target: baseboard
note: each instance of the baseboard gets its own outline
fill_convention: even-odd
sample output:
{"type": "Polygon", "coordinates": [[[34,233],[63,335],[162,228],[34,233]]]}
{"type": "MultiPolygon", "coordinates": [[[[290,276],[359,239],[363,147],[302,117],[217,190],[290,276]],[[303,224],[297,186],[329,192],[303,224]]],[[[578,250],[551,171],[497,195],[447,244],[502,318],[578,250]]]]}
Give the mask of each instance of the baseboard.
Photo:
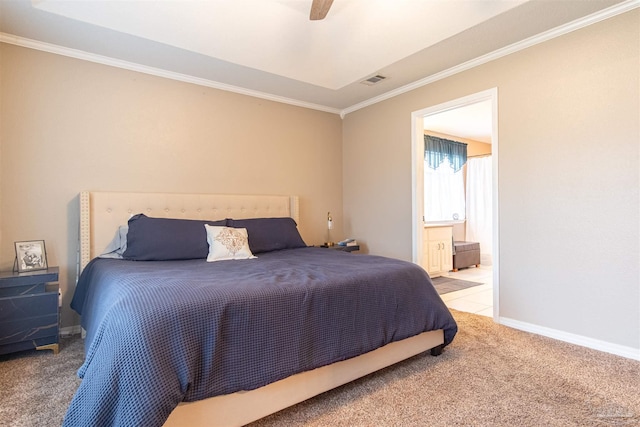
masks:
{"type": "Polygon", "coordinates": [[[504,317],[500,317],[499,322],[500,324],[520,330],[533,333],[555,339],[565,342],[608,353],[631,359],[640,361],[640,349],[616,344],[562,331],[528,323],[504,317]]]}
{"type": "Polygon", "coordinates": [[[83,331],[80,325],[75,325],[68,327],[60,328],[59,334],[62,336],[69,336],[77,334],[79,334],[83,331]]]}

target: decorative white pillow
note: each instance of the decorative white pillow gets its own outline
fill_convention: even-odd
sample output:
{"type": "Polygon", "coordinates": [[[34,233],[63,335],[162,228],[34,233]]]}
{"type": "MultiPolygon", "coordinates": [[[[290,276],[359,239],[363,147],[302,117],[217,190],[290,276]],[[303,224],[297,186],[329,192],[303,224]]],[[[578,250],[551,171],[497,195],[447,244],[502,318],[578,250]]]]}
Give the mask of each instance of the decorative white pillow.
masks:
{"type": "Polygon", "coordinates": [[[256,258],[252,253],[248,244],[248,234],[246,228],[236,228],[221,226],[212,226],[205,224],[207,235],[207,241],[209,245],[209,250],[207,262],[236,259],[249,259],[256,258]]]}

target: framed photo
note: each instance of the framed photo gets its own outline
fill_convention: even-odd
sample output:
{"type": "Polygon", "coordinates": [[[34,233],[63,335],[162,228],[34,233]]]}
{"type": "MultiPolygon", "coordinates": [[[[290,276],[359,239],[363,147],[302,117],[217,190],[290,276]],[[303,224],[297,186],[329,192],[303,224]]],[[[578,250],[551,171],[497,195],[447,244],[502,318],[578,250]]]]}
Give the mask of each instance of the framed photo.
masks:
{"type": "Polygon", "coordinates": [[[48,268],[46,255],[45,244],[44,240],[37,240],[33,241],[27,241],[15,242],[16,260],[17,270],[19,273],[39,270],[44,270],[48,268]]]}

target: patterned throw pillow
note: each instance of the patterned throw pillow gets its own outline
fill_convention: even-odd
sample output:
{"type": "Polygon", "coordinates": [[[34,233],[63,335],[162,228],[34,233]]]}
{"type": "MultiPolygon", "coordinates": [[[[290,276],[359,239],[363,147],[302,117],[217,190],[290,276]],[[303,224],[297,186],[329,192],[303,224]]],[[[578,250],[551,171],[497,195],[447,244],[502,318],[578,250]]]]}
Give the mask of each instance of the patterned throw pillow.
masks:
{"type": "Polygon", "coordinates": [[[209,245],[209,250],[207,262],[238,259],[249,259],[256,258],[249,249],[248,240],[248,234],[246,228],[236,228],[221,226],[212,226],[205,224],[207,236],[207,241],[209,245]]]}

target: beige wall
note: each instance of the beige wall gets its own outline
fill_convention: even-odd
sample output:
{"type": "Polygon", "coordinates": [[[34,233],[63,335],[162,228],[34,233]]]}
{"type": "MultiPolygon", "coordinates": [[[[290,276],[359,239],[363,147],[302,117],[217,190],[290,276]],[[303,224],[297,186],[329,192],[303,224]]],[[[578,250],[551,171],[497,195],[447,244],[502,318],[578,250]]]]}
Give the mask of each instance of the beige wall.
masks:
{"type": "Polygon", "coordinates": [[[411,260],[412,252],[411,112],[493,88],[498,87],[499,217],[499,308],[502,318],[634,349],[640,349],[639,223],[640,51],[640,11],[635,10],[346,115],[343,128],[345,231],[363,241],[371,252],[411,260]]]}
{"type": "Polygon", "coordinates": [[[1,108],[0,121],[0,197],[1,269],[11,269],[14,256],[13,241],[20,240],[45,239],[50,265],[60,265],[62,274],[60,282],[64,297],[62,324],[66,326],[77,324],[77,319],[68,307],[75,279],[78,195],[81,190],[272,194],[296,194],[300,196],[301,232],[307,244],[319,244],[326,239],[326,211],[332,211],[336,226],[333,236],[342,238],[342,185],[341,120],[339,116],[179,82],[0,43],[1,108]]]}

